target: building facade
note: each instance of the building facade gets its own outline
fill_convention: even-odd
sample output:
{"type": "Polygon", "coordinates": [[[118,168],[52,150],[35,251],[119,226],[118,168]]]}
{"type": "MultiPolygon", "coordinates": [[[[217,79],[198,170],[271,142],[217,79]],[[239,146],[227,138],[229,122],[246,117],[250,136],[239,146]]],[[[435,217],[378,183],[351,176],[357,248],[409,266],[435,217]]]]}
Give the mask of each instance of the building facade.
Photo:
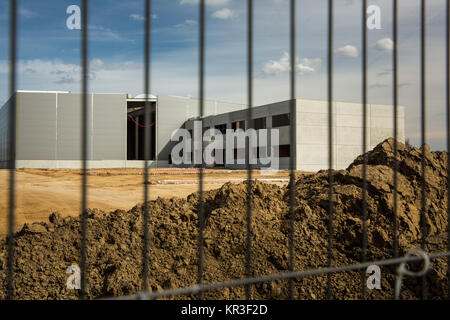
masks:
{"type": "MultiPolygon", "coordinates": [[[[137,96],[133,98],[126,94],[88,94],[88,167],[93,168],[140,168],[144,166],[144,135],[146,127],[150,127],[150,167],[173,167],[171,150],[179,141],[171,139],[174,132],[181,128],[193,132],[195,121],[201,121],[202,132],[211,127],[225,133],[226,129],[232,130],[253,128],[257,131],[275,129],[278,133],[277,161],[280,169],[288,169],[292,150],[296,170],[314,171],[328,168],[328,101],[295,99],[295,115],[290,115],[290,100],[252,108],[253,118],[251,127],[247,121],[247,107],[242,104],[213,101],[204,101],[204,117],[199,119],[199,100],[190,98],[166,96],[137,96]],[[295,127],[294,149],[291,148],[290,132],[291,117],[295,127]],[[145,123],[144,106],[147,101],[150,106],[150,123],[145,123]]],[[[81,168],[81,138],[81,95],[67,92],[48,92],[18,91],[0,110],[0,167],[7,168],[9,159],[8,115],[10,108],[15,108],[16,126],[15,168],[81,168]]],[[[333,162],[335,170],[345,168],[362,152],[362,116],[363,108],[361,103],[333,102],[333,162]]],[[[383,140],[393,136],[393,107],[388,105],[368,104],[367,109],[367,145],[369,150],[383,140]]],[[[404,108],[400,106],[397,119],[399,140],[404,142],[404,108]]],[[[237,162],[224,164],[216,163],[212,166],[232,168],[246,168],[237,162]]],[[[256,163],[255,168],[266,167],[256,163]]],[[[269,145],[273,144],[269,135],[269,145]]]]}
{"type": "MultiPolygon", "coordinates": [[[[295,170],[314,171],[328,168],[329,147],[328,136],[328,101],[317,100],[295,99],[295,112],[293,122],[295,126],[294,161],[295,170]]],[[[333,156],[333,169],[344,169],[359,155],[363,154],[363,105],[359,103],[341,102],[333,102],[332,131],[333,140],[332,144],[333,156]]],[[[270,129],[278,130],[279,142],[278,161],[280,169],[288,169],[291,155],[290,126],[290,101],[284,101],[253,108],[251,128],[257,131],[266,129],[269,136],[266,140],[270,141],[270,129]]],[[[389,105],[367,104],[367,119],[366,144],[369,151],[383,140],[393,136],[394,118],[393,107],[389,105]]],[[[246,109],[213,116],[204,117],[202,124],[204,129],[217,128],[222,131],[226,129],[249,129],[246,109]]],[[[405,122],[404,107],[399,105],[397,122],[398,126],[398,140],[405,142],[405,122]]],[[[238,165],[237,161],[233,164],[225,164],[225,167],[243,169],[246,165],[238,165]]],[[[192,132],[195,119],[190,119],[184,126],[192,132]]],[[[253,167],[265,167],[261,163],[253,167]]],[[[227,144],[224,140],[224,149],[227,144]]]]}
{"type": "MultiPolygon", "coordinates": [[[[153,96],[145,97],[141,95],[133,98],[126,94],[100,94],[94,93],[88,95],[88,168],[140,168],[145,165],[144,144],[144,134],[146,125],[151,128],[150,167],[169,167],[169,154],[173,143],[170,139],[172,132],[183,125],[188,118],[199,116],[199,100],[190,98],[163,96],[153,96]],[[147,100],[151,111],[151,124],[145,124],[144,107],[147,100]]],[[[9,109],[14,108],[16,121],[15,168],[81,168],[82,150],[82,119],[81,94],[51,91],[18,91],[0,110],[0,168],[6,168],[9,164],[9,109]]],[[[245,105],[214,101],[205,101],[205,115],[244,109],[245,105]]]]}

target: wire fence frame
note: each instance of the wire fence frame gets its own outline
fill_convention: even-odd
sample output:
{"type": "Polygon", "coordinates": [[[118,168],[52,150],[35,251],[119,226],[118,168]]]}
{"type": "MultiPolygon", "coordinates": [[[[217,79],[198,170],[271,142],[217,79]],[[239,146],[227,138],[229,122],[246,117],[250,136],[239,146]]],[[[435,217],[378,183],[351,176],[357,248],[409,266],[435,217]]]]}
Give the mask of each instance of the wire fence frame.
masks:
{"type": "MultiPolygon", "coordinates": [[[[247,0],[247,14],[248,12],[247,21],[247,46],[247,86],[247,104],[248,102],[247,111],[247,124],[248,129],[253,128],[252,118],[253,120],[253,0],[247,0]]],[[[246,223],[247,227],[246,234],[246,277],[250,278],[252,275],[252,201],[253,203],[252,194],[253,185],[252,172],[252,168],[250,162],[250,148],[251,148],[249,139],[246,140],[246,159],[247,181],[247,216],[246,223]]],[[[250,300],[252,296],[250,285],[245,285],[245,296],[247,300],[250,300]]]]}
{"type": "MultiPolygon", "coordinates": [[[[447,0],[446,3],[446,102],[447,136],[447,151],[450,151],[450,87],[450,40],[450,0],[447,0]]],[[[450,186],[450,159],[448,156],[447,159],[447,203],[450,204],[450,194],[449,190],[450,186]]],[[[448,224],[447,227],[447,251],[450,251],[450,228],[449,224],[450,218],[450,207],[448,204],[447,211],[448,224]]],[[[447,294],[450,301],[450,255],[447,258],[447,281],[448,279],[447,285],[448,291],[447,294]]]]}
{"type": "MultiPolygon", "coordinates": [[[[403,263],[423,262],[425,258],[418,256],[404,256],[406,257],[395,258],[341,266],[335,267],[329,267],[314,269],[299,271],[279,273],[264,276],[249,278],[244,278],[207,284],[197,285],[153,292],[140,292],[136,294],[120,297],[111,298],[107,300],[122,300],[126,299],[133,300],[150,300],[167,297],[185,296],[223,288],[238,287],[249,285],[253,285],[275,281],[302,278],[346,272],[355,271],[367,268],[372,265],[383,266],[388,266],[399,265],[403,263]]],[[[446,258],[450,257],[450,252],[442,252],[426,255],[429,260],[446,258]]]]}
{"type": "Polygon", "coordinates": [[[82,148],[82,162],[81,209],[81,238],[82,242],[81,249],[81,299],[87,299],[88,283],[87,245],[88,225],[87,217],[88,186],[88,168],[87,163],[89,155],[88,154],[89,147],[88,143],[88,123],[89,119],[88,104],[88,86],[89,66],[88,59],[89,55],[88,46],[88,22],[89,0],[83,0],[82,3],[81,13],[82,22],[81,55],[82,77],[82,124],[81,122],[82,130],[81,134],[82,148]]]}
{"type": "MultiPolygon", "coordinates": [[[[201,153],[202,159],[199,171],[199,192],[198,215],[199,215],[198,224],[199,233],[198,238],[198,274],[197,281],[198,285],[201,285],[203,281],[204,261],[204,235],[205,219],[204,196],[204,172],[203,149],[203,143],[201,149],[201,153]]],[[[202,120],[204,113],[204,89],[205,67],[205,25],[206,21],[205,4],[205,0],[200,0],[199,3],[199,72],[199,115],[202,120]]],[[[202,299],[201,291],[197,298],[202,299]]]]}
{"type": "Polygon", "coordinates": [[[393,73],[393,115],[394,121],[393,125],[394,131],[394,142],[393,146],[394,152],[394,171],[393,182],[394,186],[393,201],[393,257],[396,258],[398,257],[398,205],[397,201],[398,199],[398,194],[397,190],[398,186],[398,172],[399,168],[398,161],[398,145],[397,141],[398,137],[398,121],[397,123],[398,115],[398,58],[398,0],[393,0],[393,55],[392,59],[393,73]]]}
{"type": "MultiPolygon", "coordinates": [[[[295,246],[294,235],[295,233],[294,226],[296,198],[295,177],[295,162],[297,157],[295,148],[292,142],[295,141],[296,133],[296,67],[296,0],[291,0],[290,3],[290,65],[290,126],[289,130],[290,138],[290,152],[289,167],[290,171],[289,186],[289,264],[289,271],[293,272],[295,268],[295,246]]],[[[293,279],[289,279],[289,299],[294,299],[294,284],[293,279]]]]}
{"type": "Polygon", "coordinates": [[[144,132],[144,158],[145,162],[144,169],[144,179],[143,183],[144,187],[143,194],[144,201],[143,208],[143,258],[142,268],[143,278],[143,286],[144,290],[148,291],[148,276],[149,244],[149,215],[150,215],[148,202],[149,200],[149,161],[151,156],[152,140],[150,124],[153,122],[151,106],[149,101],[150,91],[151,54],[151,0],[145,0],[144,10],[145,14],[144,51],[144,64],[145,68],[144,73],[144,91],[145,95],[144,118],[145,125],[144,132]]]}
{"type": "MultiPolygon", "coordinates": [[[[363,162],[362,177],[363,181],[362,202],[362,248],[361,259],[362,263],[367,262],[367,249],[368,243],[367,217],[367,166],[368,162],[367,149],[367,29],[365,26],[367,19],[367,0],[363,0],[361,4],[362,10],[362,62],[362,106],[363,110],[362,123],[362,146],[363,162]]],[[[366,288],[367,288],[365,279],[366,275],[363,269],[361,272],[361,284],[362,290],[361,295],[362,299],[366,299],[366,288]]]]}
{"type": "MultiPolygon", "coordinates": [[[[150,92],[151,60],[151,0],[144,0],[145,17],[144,22],[144,50],[145,134],[145,156],[143,198],[143,239],[142,292],[121,299],[154,299],[164,297],[195,294],[201,300],[203,292],[222,288],[244,286],[246,299],[252,299],[251,285],[278,280],[289,280],[289,298],[294,299],[294,279],[327,274],[327,298],[332,300],[332,277],[334,273],[360,270],[362,283],[361,294],[362,299],[366,299],[366,290],[364,269],[371,265],[386,266],[394,266],[402,263],[421,261],[422,257],[399,257],[398,238],[398,205],[397,201],[398,167],[398,122],[398,0],[393,0],[393,61],[394,146],[393,251],[393,259],[367,262],[367,161],[367,32],[365,24],[367,17],[367,0],[362,0],[362,62],[363,150],[362,235],[363,233],[361,263],[342,266],[333,266],[334,229],[333,186],[333,88],[334,0],[328,0],[328,31],[327,44],[328,58],[327,83],[328,105],[328,229],[327,266],[319,269],[295,271],[295,243],[294,238],[295,198],[295,149],[291,143],[289,166],[290,173],[289,186],[289,272],[253,277],[252,266],[252,170],[250,163],[249,140],[246,145],[247,175],[247,194],[246,277],[242,279],[203,284],[204,260],[204,234],[205,220],[204,195],[204,161],[199,168],[198,238],[198,264],[197,285],[150,293],[148,286],[149,234],[149,162],[151,155],[152,133],[149,125],[152,121],[152,107],[148,99],[150,92]]],[[[89,153],[88,124],[89,120],[88,103],[89,77],[89,0],[82,0],[81,13],[82,22],[81,41],[82,133],[81,234],[81,300],[89,297],[88,261],[88,165],[89,153]]],[[[425,173],[426,111],[426,0],[420,0],[421,43],[420,48],[421,166],[422,171],[420,228],[421,232],[421,248],[426,251],[427,231],[425,227],[426,211],[426,177],[425,173]]],[[[7,299],[15,299],[14,279],[15,251],[15,194],[16,180],[15,176],[16,116],[15,106],[9,108],[9,152],[10,156],[9,181],[7,288],[7,299]]],[[[294,141],[296,126],[295,120],[296,106],[296,0],[290,0],[290,142],[294,141]]],[[[15,100],[17,77],[17,33],[19,0],[10,0],[9,59],[9,95],[15,100]]],[[[247,32],[247,93],[248,101],[246,130],[253,127],[253,0],[247,0],[248,17],[247,32]]],[[[199,0],[199,114],[202,119],[204,115],[206,6],[205,0],[199,0]]],[[[446,85],[447,147],[450,151],[450,96],[449,92],[450,76],[450,46],[449,42],[450,28],[450,0],[446,0],[446,85]]],[[[438,259],[447,258],[447,263],[450,267],[450,233],[447,226],[448,243],[446,252],[428,254],[429,259],[438,259]]],[[[422,299],[427,299],[428,287],[426,275],[423,275],[421,292],[422,299]]],[[[447,268],[448,292],[450,299],[450,268],[447,268]]],[[[448,158],[448,182],[450,186],[450,158],[448,158]]],[[[448,217],[450,222],[450,206],[448,206],[448,217]]],[[[450,193],[447,200],[450,204],[450,193]]]]}
{"type": "Polygon", "coordinates": [[[18,1],[10,0],[9,17],[10,17],[9,36],[9,93],[13,100],[9,108],[9,135],[10,139],[9,148],[9,171],[9,181],[8,204],[9,208],[8,215],[8,253],[7,270],[8,274],[7,285],[7,299],[14,299],[15,294],[14,281],[15,272],[14,268],[15,260],[15,254],[14,250],[15,246],[15,200],[16,202],[15,189],[16,182],[15,173],[15,157],[16,135],[16,115],[15,108],[16,104],[15,97],[17,78],[16,73],[17,51],[17,35],[18,15],[17,11],[18,1]]]}
{"type": "MultiPolygon", "coordinates": [[[[426,0],[421,0],[421,14],[420,21],[421,25],[420,58],[420,83],[421,99],[420,103],[421,107],[421,170],[422,174],[421,193],[421,207],[420,226],[422,238],[421,241],[421,246],[422,250],[426,250],[426,240],[427,236],[426,225],[426,174],[425,170],[426,164],[425,152],[426,152],[425,146],[426,140],[426,0]]],[[[427,297],[427,282],[426,275],[423,275],[422,280],[422,289],[421,294],[424,301],[427,297]]]]}
{"type": "MultiPolygon", "coordinates": [[[[333,252],[334,232],[333,195],[333,132],[332,128],[333,124],[333,27],[334,29],[333,20],[333,0],[329,0],[328,5],[328,78],[327,88],[328,94],[328,182],[329,184],[328,201],[328,267],[331,268],[333,264],[333,252]]],[[[332,275],[330,272],[327,276],[327,299],[331,300],[333,295],[332,290],[332,275]]]]}

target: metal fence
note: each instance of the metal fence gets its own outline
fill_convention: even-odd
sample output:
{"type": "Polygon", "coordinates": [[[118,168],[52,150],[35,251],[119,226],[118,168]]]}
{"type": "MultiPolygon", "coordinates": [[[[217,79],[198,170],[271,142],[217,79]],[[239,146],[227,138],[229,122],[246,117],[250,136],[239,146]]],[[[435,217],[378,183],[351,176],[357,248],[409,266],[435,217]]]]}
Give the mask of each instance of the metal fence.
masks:
{"type": "MultiPolygon", "coordinates": [[[[366,140],[367,88],[367,28],[365,27],[367,18],[367,0],[361,0],[362,34],[362,69],[363,139],[363,163],[362,222],[361,263],[352,265],[334,266],[334,259],[332,251],[334,245],[333,230],[333,144],[333,133],[331,129],[333,121],[333,0],[328,0],[328,86],[328,175],[329,179],[328,206],[328,256],[327,267],[319,269],[298,271],[294,270],[295,256],[294,227],[294,215],[296,203],[294,157],[290,156],[289,207],[290,226],[289,239],[289,271],[260,277],[253,277],[252,266],[252,172],[249,159],[249,146],[246,147],[246,152],[248,179],[246,256],[246,278],[207,284],[203,283],[204,258],[203,237],[205,222],[204,193],[204,165],[201,165],[199,173],[198,274],[196,284],[188,287],[152,292],[148,291],[149,231],[149,167],[145,164],[143,193],[144,207],[142,285],[144,291],[120,299],[151,299],[174,296],[196,294],[200,300],[203,292],[226,287],[245,287],[245,298],[252,299],[252,285],[277,280],[289,280],[289,297],[293,299],[293,279],[322,275],[327,275],[327,298],[332,300],[333,294],[331,282],[333,273],[361,270],[361,298],[366,299],[365,270],[369,265],[388,266],[399,265],[396,283],[396,298],[398,298],[402,277],[406,275],[422,276],[422,298],[426,300],[427,286],[425,275],[431,259],[446,258],[450,266],[450,233],[447,228],[448,241],[447,252],[429,253],[424,252],[427,239],[425,224],[426,206],[425,146],[426,138],[425,122],[426,108],[426,53],[425,46],[426,0],[420,0],[421,24],[420,68],[421,116],[421,163],[422,169],[420,230],[421,230],[421,251],[415,251],[399,258],[397,201],[398,165],[397,127],[398,103],[398,0],[393,0],[393,70],[394,142],[393,252],[391,259],[379,261],[367,261],[368,232],[367,227],[367,144],[366,140]],[[405,263],[424,260],[424,272],[412,273],[405,268],[405,263]]],[[[88,169],[87,165],[88,147],[87,123],[89,118],[87,96],[89,85],[88,36],[89,0],[82,0],[82,36],[81,40],[82,92],[82,154],[83,160],[81,193],[82,197],[81,232],[82,237],[81,260],[81,298],[86,300],[89,283],[87,276],[87,223],[88,169]]],[[[10,108],[9,127],[10,144],[9,205],[8,269],[7,286],[8,299],[14,299],[15,223],[15,164],[16,122],[14,108],[10,108]]],[[[247,28],[247,90],[248,100],[247,119],[250,127],[252,123],[253,91],[253,0],[247,0],[248,23],[247,28]]],[[[16,84],[18,5],[19,0],[10,0],[10,29],[9,33],[10,53],[9,93],[12,98],[16,91],[16,84]]],[[[199,115],[204,116],[205,58],[205,0],[199,0],[199,115]]],[[[292,116],[295,112],[296,60],[296,0],[290,0],[290,110],[292,116]]],[[[145,7],[144,58],[144,91],[147,97],[150,92],[151,52],[151,0],[144,0],[145,7]]],[[[450,150],[450,102],[449,89],[450,59],[449,32],[450,0],[446,0],[446,86],[447,150],[450,150]]],[[[147,165],[150,158],[151,129],[146,125],[145,132],[145,160],[147,165]]],[[[148,100],[145,104],[145,123],[153,122],[148,100]]],[[[296,132],[293,123],[295,117],[291,116],[290,137],[293,142],[296,132]]],[[[291,155],[294,155],[294,146],[291,142],[291,155]]],[[[450,170],[450,158],[448,158],[447,169],[450,170]]],[[[448,206],[448,217],[450,222],[450,206],[448,206]]],[[[448,174],[447,184],[450,185],[450,174],[448,174]]],[[[447,268],[447,278],[450,279],[450,272],[447,268]]],[[[450,193],[448,193],[448,203],[450,203],[450,193]]]]}

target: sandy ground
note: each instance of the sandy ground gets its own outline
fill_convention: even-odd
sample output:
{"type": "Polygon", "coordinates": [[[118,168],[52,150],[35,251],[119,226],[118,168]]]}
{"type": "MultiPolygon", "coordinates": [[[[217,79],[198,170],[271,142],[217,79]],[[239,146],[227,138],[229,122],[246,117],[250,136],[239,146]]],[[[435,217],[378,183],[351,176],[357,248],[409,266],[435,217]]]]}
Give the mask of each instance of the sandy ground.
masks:
{"type": "MultiPolygon", "coordinates": [[[[52,212],[60,212],[63,216],[78,215],[80,211],[81,176],[79,170],[46,170],[22,169],[16,171],[16,229],[20,230],[24,223],[39,221],[46,221],[52,212]]],[[[128,210],[143,200],[143,175],[142,170],[134,169],[109,169],[107,170],[90,170],[88,180],[88,207],[109,210],[121,209],[128,210]]],[[[151,182],[149,192],[150,200],[159,197],[184,197],[198,190],[198,172],[194,169],[152,169],[150,177],[151,182]]],[[[244,171],[224,170],[206,170],[204,189],[209,190],[218,188],[226,182],[241,182],[248,174],[244,171]]],[[[0,236],[4,236],[7,232],[9,170],[0,170],[0,228],[0,236]]],[[[261,179],[270,183],[285,184],[289,174],[286,170],[271,173],[256,171],[252,175],[257,179],[261,179]]]]}

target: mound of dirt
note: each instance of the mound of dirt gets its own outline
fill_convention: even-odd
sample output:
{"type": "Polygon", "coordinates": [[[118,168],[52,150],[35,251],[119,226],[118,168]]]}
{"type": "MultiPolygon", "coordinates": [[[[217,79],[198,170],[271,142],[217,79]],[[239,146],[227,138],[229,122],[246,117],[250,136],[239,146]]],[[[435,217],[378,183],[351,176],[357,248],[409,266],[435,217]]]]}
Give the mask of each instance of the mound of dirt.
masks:
{"type": "MultiPolygon", "coordinates": [[[[16,238],[16,297],[20,299],[79,299],[79,291],[68,289],[66,269],[71,265],[80,263],[80,218],[64,218],[53,212],[48,222],[25,225],[16,238]]],[[[142,204],[127,212],[120,210],[108,213],[90,209],[88,221],[88,298],[96,298],[131,294],[141,290],[143,233],[142,204]]],[[[198,194],[193,194],[185,199],[159,199],[150,202],[149,286],[153,291],[195,284],[197,275],[198,194]]],[[[247,185],[227,183],[219,189],[205,193],[205,225],[204,282],[214,282],[245,277],[247,185]]],[[[289,203],[289,188],[256,182],[252,191],[253,202],[252,267],[255,276],[288,271],[289,203]]],[[[303,270],[327,266],[328,222],[328,171],[300,177],[296,182],[295,233],[295,270],[303,270]]],[[[393,139],[385,141],[368,153],[367,179],[368,183],[368,260],[392,258],[393,251],[393,139]]],[[[333,171],[334,181],[334,265],[358,263],[361,258],[362,232],[362,157],[358,157],[346,170],[333,171]]],[[[399,142],[398,206],[400,255],[409,249],[420,246],[421,170],[420,149],[409,150],[399,142]]],[[[427,251],[446,251],[447,209],[447,152],[431,152],[426,148],[427,203],[426,209],[427,251]]],[[[332,277],[333,297],[339,299],[359,299],[362,285],[360,272],[335,273],[332,277]]],[[[322,299],[326,297],[326,276],[320,276],[294,280],[294,294],[296,299],[322,299]]],[[[435,298],[447,298],[446,259],[434,260],[428,276],[429,296],[435,298]]],[[[285,299],[288,295],[288,281],[275,281],[252,286],[252,297],[256,299],[285,299]]],[[[374,299],[389,299],[393,297],[394,267],[382,267],[382,290],[368,290],[368,297],[374,299]]],[[[227,288],[205,293],[203,297],[210,299],[241,299],[245,297],[243,288],[227,288]]],[[[0,298],[5,298],[7,244],[3,240],[0,244],[0,298]]],[[[407,278],[404,283],[402,294],[405,299],[420,298],[420,280],[407,278]]]]}

